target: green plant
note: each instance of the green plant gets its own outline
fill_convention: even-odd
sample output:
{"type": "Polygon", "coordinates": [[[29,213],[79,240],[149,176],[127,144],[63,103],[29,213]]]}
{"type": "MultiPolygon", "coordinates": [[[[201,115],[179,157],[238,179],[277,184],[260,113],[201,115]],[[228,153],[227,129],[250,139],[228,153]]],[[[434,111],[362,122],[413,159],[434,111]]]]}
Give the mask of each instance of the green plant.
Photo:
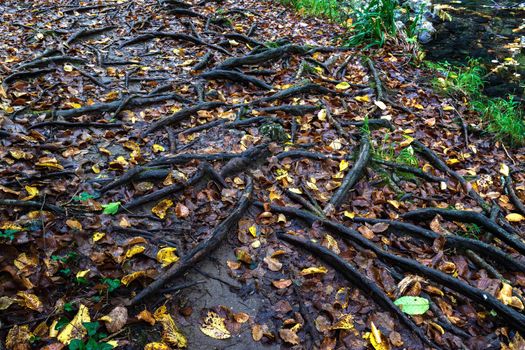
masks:
{"type": "Polygon", "coordinates": [[[281,4],[295,8],[299,12],[307,15],[319,17],[325,17],[335,21],[342,21],[345,13],[341,9],[341,4],[336,0],[278,0],[281,4]]]}
{"type": "Polygon", "coordinates": [[[463,96],[474,98],[478,98],[481,96],[483,87],[484,86],[483,77],[485,70],[481,65],[478,59],[470,59],[466,67],[456,67],[447,62],[441,62],[437,63],[427,62],[427,66],[441,74],[443,76],[433,79],[432,82],[435,88],[443,93],[454,97],[463,96]]]}
{"type": "Polygon", "coordinates": [[[474,109],[488,125],[488,131],[494,133],[499,140],[509,142],[511,146],[519,146],[525,144],[525,116],[520,107],[519,103],[511,97],[507,99],[499,98],[481,99],[473,101],[472,105],[474,109]]]}
{"type": "Polygon", "coordinates": [[[81,324],[86,328],[89,339],[85,342],[80,339],[74,339],[70,342],[69,346],[69,350],[110,350],[114,347],[112,345],[106,342],[102,342],[101,340],[107,337],[107,334],[98,331],[100,326],[99,322],[85,322],[81,324]]]}
{"type": "Polygon", "coordinates": [[[481,229],[478,225],[474,224],[470,224],[466,226],[466,231],[460,231],[456,233],[459,235],[467,238],[478,239],[481,233],[481,229]]]}
{"type": "Polygon", "coordinates": [[[347,45],[352,46],[356,46],[367,43],[366,47],[381,46],[385,43],[387,36],[396,34],[395,16],[395,12],[397,5],[397,1],[393,0],[369,0],[365,5],[353,7],[353,17],[355,20],[352,26],[351,35],[347,41],[347,45]]]}
{"type": "Polygon", "coordinates": [[[415,167],[419,164],[417,157],[415,156],[413,148],[409,146],[400,151],[396,158],[395,157],[395,162],[404,164],[415,167]]]}

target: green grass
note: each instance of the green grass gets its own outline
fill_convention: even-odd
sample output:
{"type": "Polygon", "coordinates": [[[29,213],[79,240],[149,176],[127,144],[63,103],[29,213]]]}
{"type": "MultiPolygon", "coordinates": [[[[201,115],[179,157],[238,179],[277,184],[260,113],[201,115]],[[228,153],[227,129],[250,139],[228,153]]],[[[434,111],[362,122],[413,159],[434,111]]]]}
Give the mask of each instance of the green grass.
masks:
{"type": "Polygon", "coordinates": [[[396,34],[395,17],[395,12],[397,5],[396,0],[369,0],[364,8],[354,7],[352,17],[354,20],[350,36],[346,43],[350,46],[358,46],[366,43],[366,47],[381,46],[385,43],[388,36],[392,36],[396,34]]]}
{"type": "Polygon", "coordinates": [[[508,143],[511,146],[520,146],[525,145],[525,115],[521,109],[519,103],[515,101],[512,97],[504,98],[490,98],[484,95],[482,91],[484,86],[484,82],[483,77],[486,71],[477,60],[470,60],[467,66],[463,67],[456,67],[446,62],[440,63],[435,63],[427,62],[427,66],[439,72],[443,76],[433,79],[433,84],[436,89],[446,95],[459,99],[467,98],[470,102],[470,109],[478,113],[481,119],[486,125],[486,130],[494,134],[498,140],[508,143]]]}
{"type": "Polygon", "coordinates": [[[325,17],[338,22],[343,20],[344,14],[341,10],[340,3],[336,0],[279,0],[280,3],[286,6],[290,6],[294,8],[299,12],[308,15],[316,17],[325,17]]]}

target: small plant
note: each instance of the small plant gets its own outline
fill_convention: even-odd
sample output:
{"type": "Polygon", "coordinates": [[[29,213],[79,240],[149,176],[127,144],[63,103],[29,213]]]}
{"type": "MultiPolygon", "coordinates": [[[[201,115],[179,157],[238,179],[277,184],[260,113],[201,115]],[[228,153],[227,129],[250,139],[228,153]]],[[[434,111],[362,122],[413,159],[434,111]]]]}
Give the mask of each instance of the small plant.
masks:
{"type": "Polygon", "coordinates": [[[107,337],[107,333],[99,332],[100,324],[97,322],[85,322],[81,324],[87,329],[88,340],[85,342],[80,339],[74,339],[70,342],[69,346],[69,350],[109,350],[114,349],[112,345],[106,342],[102,342],[101,340],[107,337]]]}
{"type": "Polygon", "coordinates": [[[467,238],[478,239],[481,233],[481,229],[478,225],[474,224],[470,224],[468,225],[467,226],[467,230],[465,231],[460,231],[456,233],[459,235],[467,238]]]}
{"type": "Polygon", "coordinates": [[[259,130],[260,130],[261,134],[267,137],[271,140],[277,142],[283,142],[288,141],[289,137],[284,129],[281,124],[275,123],[267,123],[263,125],[262,125],[259,130]]]}
{"type": "Polygon", "coordinates": [[[427,66],[439,72],[443,76],[433,79],[433,84],[436,89],[444,93],[453,97],[468,96],[472,98],[481,96],[484,84],[483,79],[484,69],[476,59],[470,59],[466,67],[455,67],[448,62],[434,63],[428,62],[427,66]]]}
{"type": "Polygon", "coordinates": [[[413,148],[409,146],[400,151],[398,155],[395,159],[395,162],[404,164],[415,167],[419,164],[417,157],[415,156],[413,148]]]}
{"type": "Polygon", "coordinates": [[[279,0],[280,3],[286,6],[290,6],[296,9],[297,11],[306,15],[320,17],[325,17],[335,21],[342,21],[345,13],[341,9],[341,4],[336,0],[279,0]]]}
{"type": "Polygon", "coordinates": [[[369,0],[366,5],[358,6],[354,6],[352,16],[355,20],[352,26],[351,36],[347,41],[347,45],[352,46],[356,46],[368,43],[366,47],[381,46],[386,42],[387,36],[396,34],[395,15],[397,4],[396,0],[369,0]]]}

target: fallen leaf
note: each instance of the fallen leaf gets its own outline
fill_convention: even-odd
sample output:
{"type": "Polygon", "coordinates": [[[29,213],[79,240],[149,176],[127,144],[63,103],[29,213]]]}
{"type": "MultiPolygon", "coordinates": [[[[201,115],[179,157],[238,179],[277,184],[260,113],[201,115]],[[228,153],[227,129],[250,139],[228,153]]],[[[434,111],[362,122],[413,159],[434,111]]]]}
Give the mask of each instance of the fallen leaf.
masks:
{"type": "Polygon", "coordinates": [[[161,249],[160,249],[157,254],[157,261],[161,263],[163,268],[179,260],[179,257],[175,254],[176,250],[176,248],[172,247],[166,247],[161,249]]]}
{"type": "Polygon", "coordinates": [[[155,311],[154,316],[155,320],[162,324],[163,328],[162,339],[164,342],[178,347],[183,348],[187,347],[187,340],[183,333],[179,329],[176,324],[171,315],[167,313],[167,309],[165,305],[160,307],[155,311]]]}
{"type": "Polygon", "coordinates": [[[126,307],[122,306],[117,306],[107,315],[101,318],[100,320],[104,321],[106,328],[110,333],[114,333],[120,331],[125,325],[127,321],[128,317],[128,312],[126,307]]]}
{"type": "Polygon", "coordinates": [[[425,298],[414,296],[404,296],[395,300],[394,303],[397,306],[405,313],[409,315],[421,315],[425,313],[429,310],[429,301],[425,298]]]}
{"type": "Polygon", "coordinates": [[[57,339],[64,344],[68,345],[73,339],[82,339],[87,333],[87,331],[83,325],[83,323],[91,322],[88,308],[84,305],[80,303],[79,309],[72,321],[65,326],[58,336],[57,339]]]}
{"type": "Polygon", "coordinates": [[[510,222],[520,222],[524,220],[525,220],[525,217],[523,215],[516,213],[511,213],[506,216],[506,219],[510,222]]]}
{"type": "Polygon", "coordinates": [[[312,267],[306,268],[301,271],[301,275],[304,276],[310,275],[313,274],[323,274],[328,272],[327,268],[322,266],[318,267],[312,267]]]}
{"type": "Polygon", "coordinates": [[[292,345],[296,345],[299,344],[300,340],[299,336],[291,329],[283,328],[282,327],[279,331],[279,336],[286,342],[292,345]]]}
{"type": "Polygon", "coordinates": [[[276,280],[272,281],[272,283],[275,287],[279,289],[283,289],[289,287],[292,283],[293,282],[289,279],[279,279],[281,280],[276,280]]]}
{"type": "Polygon", "coordinates": [[[42,303],[38,297],[34,294],[30,293],[26,291],[20,291],[16,294],[19,298],[17,301],[20,305],[36,311],[41,312],[43,311],[44,307],[42,303]]]}
{"type": "Polygon", "coordinates": [[[169,199],[163,199],[154,206],[150,211],[161,219],[164,219],[166,215],[168,209],[173,206],[173,201],[169,199]]]}
{"type": "Polygon", "coordinates": [[[156,322],[156,321],[152,313],[146,309],[142,311],[137,315],[137,319],[142,320],[148,323],[153,326],[156,322]]]}
{"type": "Polygon", "coordinates": [[[206,335],[212,338],[217,339],[227,339],[231,337],[230,332],[226,328],[225,323],[223,318],[222,318],[216,313],[212,311],[208,311],[208,313],[202,324],[199,326],[200,330],[206,335]]]}

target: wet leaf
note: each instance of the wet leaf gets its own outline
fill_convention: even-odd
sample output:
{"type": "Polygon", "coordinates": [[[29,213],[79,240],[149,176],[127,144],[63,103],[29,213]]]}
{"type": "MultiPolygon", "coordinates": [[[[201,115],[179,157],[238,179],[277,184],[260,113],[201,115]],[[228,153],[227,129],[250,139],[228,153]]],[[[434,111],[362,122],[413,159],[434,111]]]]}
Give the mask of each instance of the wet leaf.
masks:
{"type": "Polygon", "coordinates": [[[62,343],[67,345],[74,339],[82,339],[87,333],[87,331],[83,324],[91,322],[88,308],[84,305],[80,303],[79,309],[77,313],[71,322],[67,324],[64,328],[59,334],[57,338],[62,343]]]}
{"type": "Polygon", "coordinates": [[[330,328],[334,330],[336,329],[345,330],[349,330],[354,328],[353,317],[351,314],[345,314],[341,316],[340,316],[336,323],[330,328]]]}
{"type": "Polygon", "coordinates": [[[217,339],[227,339],[231,337],[230,332],[226,328],[225,323],[223,318],[222,318],[216,313],[212,311],[208,311],[208,313],[203,322],[199,328],[204,334],[212,338],[217,339]]]}
{"type": "Polygon", "coordinates": [[[157,254],[157,261],[158,261],[162,264],[162,268],[168,266],[173,263],[178,261],[179,257],[175,254],[176,250],[176,248],[171,247],[167,247],[159,250],[157,254]]]}
{"type": "Polygon", "coordinates": [[[185,348],[188,344],[187,340],[183,333],[180,331],[172,317],[167,311],[166,306],[161,306],[154,312],[154,316],[155,320],[159,322],[163,326],[162,338],[163,342],[176,346],[180,348],[185,348]]]}
{"type": "Polygon", "coordinates": [[[42,303],[38,297],[34,294],[30,293],[26,291],[21,291],[17,293],[18,298],[19,296],[18,302],[20,305],[36,311],[41,312],[43,311],[44,307],[42,303]]]}
{"type": "Polygon", "coordinates": [[[318,267],[312,267],[306,268],[301,271],[301,275],[304,276],[310,275],[313,274],[324,274],[328,272],[328,270],[326,267],[322,266],[318,267]]]}
{"type": "Polygon", "coordinates": [[[25,188],[28,194],[28,196],[24,197],[22,200],[26,201],[34,198],[39,195],[39,190],[35,187],[30,186],[26,185],[25,188]]]}
{"type": "Polygon", "coordinates": [[[164,219],[166,215],[168,209],[173,206],[173,201],[169,199],[165,199],[159,202],[151,209],[152,213],[159,217],[160,219],[164,219]]]}
{"type": "Polygon", "coordinates": [[[397,306],[405,313],[411,315],[421,315],[427,312],[429,308],[429,302],[426,298],[411,296],[404,296],[395,300],[394,303],[397,306]]]}
{"type": "Polygon", "coordinates": [[[127,286],[136,279],[146,275],[146,272],[144,271],[137,271],[139,272],[134,272],[130,274],[126,275],[122,277],[121,282],[123,285],[127,286]]]}
{"type": "Polygon", "coordinates": [[[145,345],[144,350],[171,350],[171,348],[167,345],[163,343],[159,342],[153,342],[145,345]]]}

